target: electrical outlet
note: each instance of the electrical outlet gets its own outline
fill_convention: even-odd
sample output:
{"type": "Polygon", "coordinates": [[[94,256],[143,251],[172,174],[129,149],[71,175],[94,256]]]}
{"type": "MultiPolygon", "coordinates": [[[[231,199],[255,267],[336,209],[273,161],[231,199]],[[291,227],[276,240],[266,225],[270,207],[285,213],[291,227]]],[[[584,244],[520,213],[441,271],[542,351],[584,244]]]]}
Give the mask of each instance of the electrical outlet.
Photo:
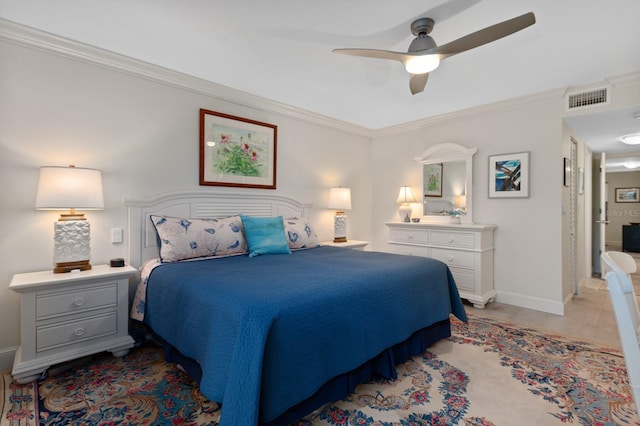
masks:
{"type": "Polygon", "coordinates": [[[123,241],[123,229],[121,228],[112,228],[111,231],[111,242],[114,243],[122,243],[123,241]]]}

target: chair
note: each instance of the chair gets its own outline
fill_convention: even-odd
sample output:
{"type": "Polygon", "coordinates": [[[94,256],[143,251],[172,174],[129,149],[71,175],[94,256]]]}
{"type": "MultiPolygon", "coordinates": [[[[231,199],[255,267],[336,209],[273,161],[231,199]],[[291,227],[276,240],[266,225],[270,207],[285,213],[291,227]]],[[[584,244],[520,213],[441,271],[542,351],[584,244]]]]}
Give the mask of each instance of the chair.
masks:
{"type": "Polygon", "coordinates": [[[605,278],[607,282],[610,296],[618,327],[619,335],[633,394],[637,409],[640,409],[640,312],[631,280],[628,274],[636,270],[635,260],[630,255],[620,252],[606,252],[601,255],[602,260],[606,266],[606,273],[605,278]]]}
{"type": "MultiPolygon", "coordinates": [[[[629,274],[635,273],[637,269],[637,265],[635,259],[627,253],[615,251],[609,251],[608,254],[611,259],[616,264],[625,272],[629,274]]],[[[607,266],[606,263],[605,261],[605,266],[607,266]]],[[[606,273],[606,267],[605,270],[606,273]]]]}

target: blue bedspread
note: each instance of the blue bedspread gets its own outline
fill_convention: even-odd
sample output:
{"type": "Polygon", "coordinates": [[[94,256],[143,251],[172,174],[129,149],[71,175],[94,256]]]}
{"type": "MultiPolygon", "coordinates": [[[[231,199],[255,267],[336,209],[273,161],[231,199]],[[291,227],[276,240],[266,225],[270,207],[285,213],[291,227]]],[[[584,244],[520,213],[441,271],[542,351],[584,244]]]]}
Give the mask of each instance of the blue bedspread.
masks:
{"type": "Polygon", "coordinates": [[[434,259],[326,247],[297,251],[289,255],[243,256],[161,265],[152,272],[148,283],[145,321],[160,336],[187,356],[197,360],[202,370],[201,390],[209,399],[222,403],[220,425],[253,425],[276,418],[288,408],[310,396],[328,379],[356,368],[385,349],[408,338],[413,332],[449,317],[450,312],[465,321],[466,316],[450,271],[446,265],[434,259]]]}

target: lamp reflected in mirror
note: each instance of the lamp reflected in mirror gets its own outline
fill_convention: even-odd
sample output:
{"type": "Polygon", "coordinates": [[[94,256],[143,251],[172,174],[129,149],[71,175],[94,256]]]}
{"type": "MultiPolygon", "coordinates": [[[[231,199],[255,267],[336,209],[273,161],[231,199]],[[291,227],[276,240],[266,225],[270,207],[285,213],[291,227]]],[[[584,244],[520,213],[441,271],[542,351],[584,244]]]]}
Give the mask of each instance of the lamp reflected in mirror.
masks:
{"type": "Polygon", "coordinates": [[[413,203],[418,202],[413,194],[410,186],[402,186],[400,189],[396,204],[400,204],[399,212],[400,218],[402,222],[410,222],[411,220],[412,208],[409,203],[413,203]]]}

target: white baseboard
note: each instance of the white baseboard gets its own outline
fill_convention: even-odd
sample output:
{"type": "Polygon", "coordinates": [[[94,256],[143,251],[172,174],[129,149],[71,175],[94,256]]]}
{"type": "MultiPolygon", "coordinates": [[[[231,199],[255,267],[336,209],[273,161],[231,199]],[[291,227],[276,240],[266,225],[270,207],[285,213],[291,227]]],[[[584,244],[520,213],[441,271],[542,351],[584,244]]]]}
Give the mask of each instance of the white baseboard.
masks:
{"type": "Polygon", "coordinates": [[[10,347],[6,348],[0,348],[0,370],[10,369],[12,368],[17,347],[10,347]]]}
{"type": "Polygon", "coordinates": [[[520,294],[502,291],[497,291],[496,301],[502,303],[521,307],[549,313],[557,315],[564,316],[564,303],[553,301],[520,294]]]}

